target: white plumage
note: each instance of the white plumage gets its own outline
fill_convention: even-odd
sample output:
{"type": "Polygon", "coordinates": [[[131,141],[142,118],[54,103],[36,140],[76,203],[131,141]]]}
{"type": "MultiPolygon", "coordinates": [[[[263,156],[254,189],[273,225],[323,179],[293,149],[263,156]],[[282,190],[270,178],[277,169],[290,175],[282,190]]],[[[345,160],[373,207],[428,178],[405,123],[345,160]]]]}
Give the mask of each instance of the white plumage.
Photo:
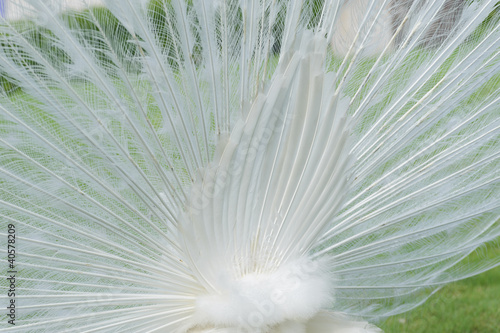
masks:
{"type": "MultiPolygon", "coordinates": [[[[454,1],[298,1],[203,1],[105,1],[105,7],[60,14],[49,2],[32,0],[24,9],[24,22],[3,21],[0,27],[0,69],[3,78],[0,100],[0,216],[16,233],[16,296],[1,299],[16,302],[15,325],[6,324],[5,331],[34,332],[332,332],[347,333],[380,331],[369,323],[416,307],[443,284],[483,272],[499,264],[498,258],[487,258],[474,266],[463,260],[479,247],[499,238],[500,28],[491,16],[496,1],[475,1],[450,10],[454,1]]],[[[1,229],[3,245],[9,231],[1,229]]]]}

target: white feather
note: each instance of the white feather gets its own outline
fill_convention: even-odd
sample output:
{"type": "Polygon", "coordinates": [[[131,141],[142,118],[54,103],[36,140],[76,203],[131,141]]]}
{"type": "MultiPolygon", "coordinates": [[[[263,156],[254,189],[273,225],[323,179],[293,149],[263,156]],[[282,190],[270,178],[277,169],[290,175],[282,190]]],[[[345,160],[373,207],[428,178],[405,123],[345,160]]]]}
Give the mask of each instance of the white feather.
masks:
{"type": "MultiPolygon", "coordinates": [[[[499,258],[487,258],[472,266],[465,258],[478,248],[500,239],[500,156],[498,148],[500,137],[500,26],[490,17],[496,2],[488,0],[455,6],[454,0],[250,1],[104,1],[105,7],[95,8],[83,0],[83,11],[59,12],[48,1],[30,0],[20,8],[24,21],[3,20],[0,26],[0,218],[16,229],[16,325],[7,324],[5,331],[32,332],[337,332],[379,332],[370,322],[415,308],[441,286],[499,265],[499,258]]],[[[3,229],[1,250],[6,256],[8,231],[3,229]]],[[[14,299],[2,294],[2,303],[14,299]]]]}

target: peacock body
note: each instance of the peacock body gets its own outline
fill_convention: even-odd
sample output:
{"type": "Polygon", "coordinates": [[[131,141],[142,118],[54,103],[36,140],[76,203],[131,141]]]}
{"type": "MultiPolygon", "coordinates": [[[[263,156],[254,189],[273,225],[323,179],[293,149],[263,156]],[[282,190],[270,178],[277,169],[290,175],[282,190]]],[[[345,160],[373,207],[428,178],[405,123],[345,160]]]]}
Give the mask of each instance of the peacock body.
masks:
{"type": "Polygon", "coordinates": [[[5,256],[9,244],[15,247],[15,258],[6,277],[15,276],[15,297],[1,295],[6,302],[15,301],[15,318],[6,314],[5,332],[308,332],[379,332],[370,322],[415,308],[442,285],[482,272],[499,264],[498,258],[486,258],[473,266],[464,259],[479,247],[499,240],[500,180],[500,27],[491,17],[496,1],[475,1],[453,8],[454,1],[385,0],[319,1],[240,0],[104,1],[105,7],[89,7],[82,11],[59,12],[51,2],[30,0],[22,9],[24,21],[4,20],[0,26],[2,87],[0,101],[0,218],[6,226],[0,232],[5,256]]]}

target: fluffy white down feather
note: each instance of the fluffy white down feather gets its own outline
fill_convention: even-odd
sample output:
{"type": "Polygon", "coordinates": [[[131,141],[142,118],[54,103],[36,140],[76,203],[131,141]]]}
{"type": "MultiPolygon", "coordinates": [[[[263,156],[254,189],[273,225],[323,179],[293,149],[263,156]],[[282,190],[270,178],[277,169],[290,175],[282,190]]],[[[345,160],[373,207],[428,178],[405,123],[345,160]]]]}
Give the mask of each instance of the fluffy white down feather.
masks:
{"type": "Polygon", "coordinates": [[[254,328],[243,328],[239,327],[225,328],[195,328],[188,331],[188,333],[258,333],[262,332],[269,333],[382,333],[382,330],[367,322],[363,321],[357,321],[342,314],[323,311],[306,321],[288,321],[270,328],[265,331],[260,331],[254,328]]]}
{"type": "Polygon", "coordinates": [[[221,272],[218,294],[202,295],[197,298],[195,317],[200,326],[212,325],[216,327],[241,327],[256,330],[272,327],[284,322],[306,323],[322,309],[333,302],[332,280],[325,268],[305,259],[283,265],[272,273],[251,273],[236,279],[225,272],[221,272]]]}

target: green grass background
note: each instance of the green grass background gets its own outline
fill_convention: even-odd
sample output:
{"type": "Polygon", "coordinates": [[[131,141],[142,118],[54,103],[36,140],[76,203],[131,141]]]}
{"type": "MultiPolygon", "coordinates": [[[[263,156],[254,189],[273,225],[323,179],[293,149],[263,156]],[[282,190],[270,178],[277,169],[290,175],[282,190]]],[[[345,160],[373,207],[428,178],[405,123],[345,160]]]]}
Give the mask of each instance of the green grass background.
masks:
{"type": "MultiPolygon", "coordinates": [[[[391,317],[378,325],[387,333],[495,333],[500,332],[500,266],[474,277],[450,284],[444,287],[430,298],[421,306],[407,313],[391,317]]],[[[500,257],[500,249],[490,248],[490,255],[500,257]]],[[[474,261],[480,261],[481,257],[474,253],[469,260],[474,261]]]]}

